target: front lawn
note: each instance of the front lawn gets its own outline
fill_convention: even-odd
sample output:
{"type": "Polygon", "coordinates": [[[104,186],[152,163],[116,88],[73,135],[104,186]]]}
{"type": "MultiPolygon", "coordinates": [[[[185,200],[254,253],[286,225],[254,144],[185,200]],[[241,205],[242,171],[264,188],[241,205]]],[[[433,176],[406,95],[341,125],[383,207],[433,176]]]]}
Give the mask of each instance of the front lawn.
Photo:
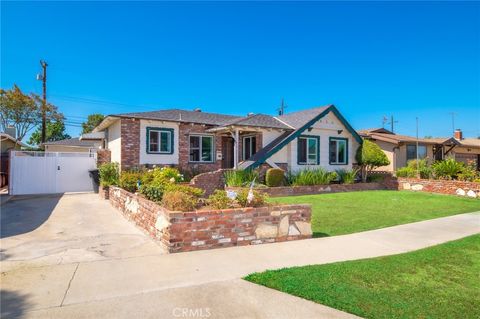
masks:
{"type": "Polygon", "coordinates": [[[307,203],[312,205],[312,229],[314,237],[338,235],[382,228],[391,226],[475,211],[480,211],[480,200],[454,196],[405,191],[364,191],[362,192],[355,192],[271,198],[270,201],[291,204],[307,203]]]}
{"type": "Polygon", "coordinates": [[[244,279],[366,318],[480,318],[480,234],[459,240],[409,253],[391,256],[321,265],[291,268],[252,274],[244,279]]]}

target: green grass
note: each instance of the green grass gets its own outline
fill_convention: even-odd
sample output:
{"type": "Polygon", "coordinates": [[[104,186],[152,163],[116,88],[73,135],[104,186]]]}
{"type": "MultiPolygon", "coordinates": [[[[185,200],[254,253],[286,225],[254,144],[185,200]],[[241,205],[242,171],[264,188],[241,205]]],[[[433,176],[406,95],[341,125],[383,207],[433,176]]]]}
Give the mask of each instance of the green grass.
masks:
{"type": "Polygon", "coordinates": [[[312,205],[312,229],[314,237],[328,236],[345,234],[381,228],[468,212],[480,211],[480,200],[453,196],[406,191],[366,191],[362,192],[356,192],[283,197],[271,199],[268,201],[292,204],[307,203],[312,205]]]}
{"type": "Polygon", "coordinates": [[[366,318],[480,318],[480,234],[459,240],[405,254],[362,260],[276,270],[252,274],[244,279],[366,318]]]}

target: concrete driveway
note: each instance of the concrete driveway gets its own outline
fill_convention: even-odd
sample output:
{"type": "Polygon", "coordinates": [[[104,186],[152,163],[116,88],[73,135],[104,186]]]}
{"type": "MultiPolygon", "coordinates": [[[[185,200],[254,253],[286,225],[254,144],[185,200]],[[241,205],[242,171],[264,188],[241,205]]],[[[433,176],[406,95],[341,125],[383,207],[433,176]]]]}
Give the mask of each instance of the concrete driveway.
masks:
{"type": "Polygon", "coordinates": [[[252,272],[299,265],[318,264],[401,253],[464,237],[480,232],[480,217],[479,213],[465,214],[349,235],[255,246],[238,247],[169,255],[127,221],[105,201],[93,194],[29,198],[17,198],[2,206],[2,237],[1,242],[3,258],[1,266],[2,317],[43,318],[130,318],[134,316],[140,318],[352,318],[352,315],[244,281],[240,278],[252,272]]]}

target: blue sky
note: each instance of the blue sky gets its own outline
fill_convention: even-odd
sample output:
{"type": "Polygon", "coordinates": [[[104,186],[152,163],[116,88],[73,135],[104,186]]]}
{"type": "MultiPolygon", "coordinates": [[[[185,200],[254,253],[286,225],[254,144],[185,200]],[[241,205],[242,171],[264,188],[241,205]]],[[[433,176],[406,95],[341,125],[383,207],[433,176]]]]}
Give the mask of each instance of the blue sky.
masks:
{"type": "Polygon", "coordinates": [[[68,117],[68,131],[73,137],[81,131],[74,125],[93,112],[108,114],[168,108],[192,109],[199,106],[203,111],[239,114],[251,112],[274,114],[283,96],[288,105],[287,112],[334,103],[356,129],[382,126],[382,117],[392,115],[397,119],[396,132],[415,135],[415,116],[420,118],[420,135],[447,136],[452,135],[451,112],[456,112],[455,126],[462,129],[467,136],[480,136],[480,3],[414,2],[401,3],[383,2],[330,2],[278,3],[267,2],[201,3],[53,2],[49,3],[1,2],[1,86],[6,89],[17,83],[24,91],[41,93],[41,83],[34,78],[40,70],[39,59],[48,61],[48,98],[68,117]]]}

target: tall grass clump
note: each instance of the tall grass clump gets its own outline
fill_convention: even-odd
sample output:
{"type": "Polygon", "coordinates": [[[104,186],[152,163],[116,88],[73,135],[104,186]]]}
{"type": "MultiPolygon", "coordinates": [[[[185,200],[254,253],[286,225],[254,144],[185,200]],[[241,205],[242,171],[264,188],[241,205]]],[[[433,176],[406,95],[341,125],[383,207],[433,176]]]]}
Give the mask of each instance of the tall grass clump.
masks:
{"type": "Polygon", "coordinates": [[[224,173],[225,183],[228,187],[237,187],[248,186],[254,179],[257,183],[259,177],[258,172],[257,172],[253,170],[231,170],[224,173]]]}
{"type": "Polygon", "coordinates": [[[316,168],[314,169],[306,169],[295,172],[288,173],[287,179],[290,185],[295,186],[320,185],[329,184],[337,178],[337,172],[329,172],[322,168],[316,168]]]}
{"type": "Polygon", "coordinates": [[[360,171],[357,169],[348,170],[342,169],[338,169],[340,170],[336,170],[340,183],[347,184],[353,184],[355,181],[357,174],[360,171]]]}

